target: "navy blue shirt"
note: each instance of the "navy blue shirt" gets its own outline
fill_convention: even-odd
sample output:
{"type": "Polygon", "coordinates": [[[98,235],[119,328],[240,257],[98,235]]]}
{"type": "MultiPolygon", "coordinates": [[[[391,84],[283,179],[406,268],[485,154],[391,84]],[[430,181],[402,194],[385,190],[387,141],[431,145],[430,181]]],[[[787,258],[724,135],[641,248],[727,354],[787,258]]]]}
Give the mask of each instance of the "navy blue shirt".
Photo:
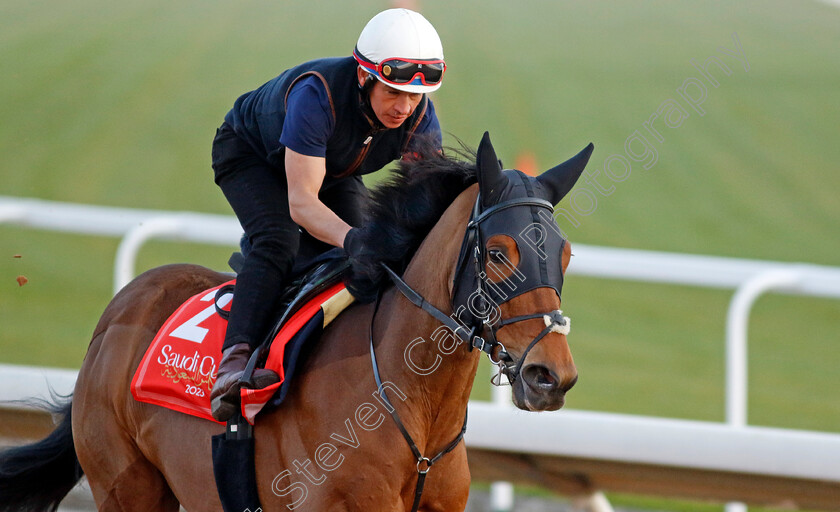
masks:
{"type": "MultiPolygon", "coordinates": [[[[279,141],[281,145],[305,156],[326,157],[327,143],[334,129],[334,118],[332,114],[329,97],[322,81],[314,76],[309,76],[296,83],[289,92],[287,100],[285,121],[279,141]]],[[[442,143],[440,125],[435,113],[433,103],[429,99],[426,111],[414,134],[427,134],[435,137],[439,147],[442,143]]]]}

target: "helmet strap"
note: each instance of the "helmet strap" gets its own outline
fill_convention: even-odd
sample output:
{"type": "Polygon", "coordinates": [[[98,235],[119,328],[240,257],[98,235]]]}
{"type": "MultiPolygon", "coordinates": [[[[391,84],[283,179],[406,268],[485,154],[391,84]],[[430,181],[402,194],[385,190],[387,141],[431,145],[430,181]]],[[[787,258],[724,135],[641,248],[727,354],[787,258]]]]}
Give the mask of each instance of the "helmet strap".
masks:
{"type": "Polygon", "coordinates": [[[365,97],[369,96],[369,92],[373,87],[375,85],[376,79],[371,73],[367,73],[364,83],[360,87],[361,91],[365,97]]]}
{"type": "Polygon", "coordinates": [[[359,86],[360,98],[360,106],[362,111],[377,127],[381,127],[381,123],[375,113],[370,102],[370,92],[375,85],[377,80],[372,74],[368,74],[363,83],[363,84],[359,86]]]}

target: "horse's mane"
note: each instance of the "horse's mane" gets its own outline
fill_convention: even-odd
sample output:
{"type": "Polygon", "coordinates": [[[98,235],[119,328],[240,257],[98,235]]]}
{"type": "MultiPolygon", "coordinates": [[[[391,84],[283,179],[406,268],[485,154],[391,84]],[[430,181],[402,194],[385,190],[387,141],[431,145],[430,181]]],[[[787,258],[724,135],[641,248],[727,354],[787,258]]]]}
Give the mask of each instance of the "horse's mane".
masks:
{"type": "Polygon", "coordinates": [[[371,200],[367,209],[367,221],[362,230],[361,240],[364,250],[363,256],[353,263],[353,271],[348,285],[360,291],[375,292],[384,282],[384,275],[380,263],[385,263],[399,274],[403,272],[421,243],[454,199],[469,186],[477,181],[474,152],[466,148],[448,148],[444,151],[440,151],[428,141],[420,141],[411,157],[401,159],[397,167],[388,178],[371,192],[371,200]]]}

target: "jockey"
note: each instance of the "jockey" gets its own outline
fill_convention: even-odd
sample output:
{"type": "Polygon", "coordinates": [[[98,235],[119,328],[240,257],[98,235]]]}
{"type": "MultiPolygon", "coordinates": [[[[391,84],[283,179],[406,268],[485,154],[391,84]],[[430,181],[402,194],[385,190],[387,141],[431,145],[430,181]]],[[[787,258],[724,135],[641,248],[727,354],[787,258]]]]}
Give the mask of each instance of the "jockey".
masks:
{"type": "MultiPolygon", "coordinates": [[[[411,151],[412,143],[424,135],[440,148],[441,130],[432,102],[425,94],[439,89],[445,66],[441,42],[433,26],[420,14],[406,9],[387,9],[366,23],[352,56],[310,61],[292,68],[253,91],[239,97],[216,133],[211,150],[215,181],[231,205],[244,230],[243,243],[244,264],[238,275],[218,373],[211,395],[212,414],[218,421],[226,421],[239,410],[240,380],[250,355],[264,340],[276,315],[278,294],[297,259],[309,258],[332,247],[343,247],[351,258],[358,247],[358,231],[367,194],[360,175],[374,172],[411,151]]],[[[253,385],[260,389],[279,380],[277,373],[261,368],[253,373],[253,385]]]]}

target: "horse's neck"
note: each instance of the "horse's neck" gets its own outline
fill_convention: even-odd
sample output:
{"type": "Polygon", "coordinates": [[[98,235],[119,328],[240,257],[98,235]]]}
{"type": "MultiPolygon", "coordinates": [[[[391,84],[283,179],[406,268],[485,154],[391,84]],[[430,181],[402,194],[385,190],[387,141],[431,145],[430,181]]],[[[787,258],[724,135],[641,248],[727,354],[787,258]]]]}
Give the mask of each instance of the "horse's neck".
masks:
{"type": "MultiPolygon", "coordinates": [[[[427,444],[429,450],[439,449],[442,443],[447,443],[460,430],[478,363],[478,351],[469,352],[463,342],[453,347],[456,338],[435,319],[406,300],[399,292],[392,290],[383,299],[383,317],[388,318],[375,330],[381,342],[377,343],[377,356],[383,363],[383,380],[390,380],[405,396],[406,407],[398,407],[410,430],[421,437],[416,442],[427,444]]],[[[471,188],[460,195],[446,211],[416,253],[404,275],[405,281],[435,307],[450,315],[451,282],[466,223],[477,192],[471,188]]],[[[403,399],[392,392],[389,396],[393,402],[403,399]]]]}

